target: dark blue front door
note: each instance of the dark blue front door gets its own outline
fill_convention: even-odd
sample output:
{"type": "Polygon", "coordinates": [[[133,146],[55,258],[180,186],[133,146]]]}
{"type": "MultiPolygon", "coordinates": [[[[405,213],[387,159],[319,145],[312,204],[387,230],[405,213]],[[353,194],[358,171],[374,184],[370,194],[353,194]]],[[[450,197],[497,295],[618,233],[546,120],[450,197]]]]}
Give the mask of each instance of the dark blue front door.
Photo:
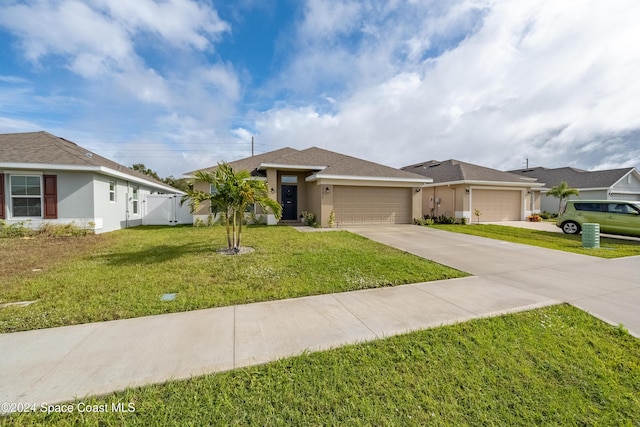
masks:
{"type": "Polygon", "coordinates": [[[282,196],[282,204],[283,208],[282,217],[283,220],[297,220],[297,186],[291,185],[282,185],[282,196]]]}

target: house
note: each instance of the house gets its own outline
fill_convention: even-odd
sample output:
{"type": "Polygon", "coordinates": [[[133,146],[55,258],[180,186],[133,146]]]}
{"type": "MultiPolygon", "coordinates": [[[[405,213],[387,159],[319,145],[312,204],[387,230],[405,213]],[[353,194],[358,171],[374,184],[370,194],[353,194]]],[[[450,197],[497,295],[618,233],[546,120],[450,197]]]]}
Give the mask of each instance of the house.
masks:
{"type": "MultiPolygon", "coordinates": [[[[313,213],[318,223],[325,227],[329,226],[329,217],[333,211],[336,226],[359,224],[412,223],[413,219],[421,216],[422,203],[421,192],[422,186],[432,180],[419,175],[315,147],[302,150],[284,148],[228,163],[235,170],[248,170],[255,179],[265,179],[271,196],[283,206],[282,221],[298,221],[303,211],[313,213]]],[[[204,203],[194,217],[196,221],[207,217],[210,207],[204,203]]],[[[210,192],[209,183],[195,182],[194,189],[210,192]]],[[[276,224],[274,214],[269,214],[266,219],[269,224],[276,224]]],[[[216,167],[210,167],[204,171],[212,171],[216,167]]],[[[194,175],[195,171],[184,175],[194,175]]]]}
{"type": "MultiPolygon", "coordinates": [[[[543,196],[552,188],[564,181],[568,183],[569,187],[578,189],[580,193],[578,197],[572,195],[569,199],[616,200],[623,200],[640,201],[640,172],[635,168],[626,168],[606,170],[588,171],[570,167],[552,168],[538,167],[511,171],[524,177],[535,179],[546,184],[541,190],[543,196]]],[[[557,197],[541,197],[541,210],[554,213],[558,211],[559,203],[557,197]]]]}
{"type": "Polygon", "coordinates": [[[474,211],[478,210],[482,213],[479,219],[484,222],[515,220],[523,220],[529,215],[540,210],[540,189],[543,185],[534,179],[452,159],[444,161],[427,161],[403,167],[402,170],[432,178],[433,182],[426,185],[422,192],[422,213],[434,217],[442,215],[470,220],[475,218],[474,211]]]}
{"type": "Polygon", "coordinates": [[[20,222],[35,228],[44,222],[63,223],[74,223],[80,226],[90,227],[99,233],[140,225],[142,221],[144,196],[153,193],[179,193],[179,191],[143,174],[109,160],[85,149],[72,142],[45,132],[0,134],[0,219],[10,224],[20,222]]]}

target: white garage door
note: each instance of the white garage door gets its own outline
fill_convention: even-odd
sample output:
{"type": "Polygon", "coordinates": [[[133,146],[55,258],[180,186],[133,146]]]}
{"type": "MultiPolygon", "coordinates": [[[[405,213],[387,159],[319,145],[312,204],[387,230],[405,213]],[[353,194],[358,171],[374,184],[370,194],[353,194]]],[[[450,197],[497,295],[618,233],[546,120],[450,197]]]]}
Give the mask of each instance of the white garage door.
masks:
{"type": "Polygon", "coordinates": [[[521,191],[481,190],[472,190],[472,201],[471,214],[476,209],[481,211],[480,222],[500,221],[521,220],[521,191]]]}
{"type": "Polygon", "coordinates": [[[411,212],[411,188],[366,187],[334,186],[334,211],[337,225],[359,224],[400,223],[412,223],[411,212]]]}

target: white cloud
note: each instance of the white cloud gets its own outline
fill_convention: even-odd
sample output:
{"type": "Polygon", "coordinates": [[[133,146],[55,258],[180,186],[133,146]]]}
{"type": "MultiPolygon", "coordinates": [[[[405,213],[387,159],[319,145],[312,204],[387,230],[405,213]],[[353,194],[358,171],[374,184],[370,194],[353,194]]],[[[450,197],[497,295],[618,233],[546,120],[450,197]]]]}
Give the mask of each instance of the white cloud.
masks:
{"type": "MultiPolygon", "coordinates": [[[[580,163],[583,168],[603,164],[602,155],[609,156],[608,165],[627,161],[617,153],[624,149],[628,158],[639,159],[640,149],[635,131],[640,128],[640,97],[640,80],[636,77],[640,64],[640,51],[632,45],[640,36],[640,4],[632,0],[599,1],[505,1],[461,2],[448,9],[433,12],[433,2],[424,8],[419,5],[385,20],[367,22],[370,33],[389,34],[386,40],[364,38],[353,56],[335,52],[326,63],[331,67],[340,61],[339,71],[329,72],[346,79],[344,85],[354,89],[337,98],[332,115],[323,114],[320,106],[275,108],[263,114],[256,125],[261,137],[288,145],[318,145],[398,166],[422,160],[456,158],[498,168],[518,168],[528,155],[532,165],[556,166],[580,163]],[[439,48],[438,56],[418,59],[426,50],[439,48]],[[368,69],[384,69],[388,74],[366,73],[368,69]],[[408,54],[404,57],[396,56],[403,48],[408,54]],[[403,29],[384,33],[395,25],[403,29]],[[464,30],[452,24],[464,24],[464,30]]],[[[300,51],[287,77],[292,81],[303,78],[307,68],[322,61],[324,50],[300,51]]],[[[339,26],[335,38],[343,37],[339,26]]]]}
{"type": "Polygon", "coordinates": [[[201,50],[211,47],[210,39],[217,40],[220,34],[229,30],[229,25],[220,19],[216,11],[202,4],[189,0],[171,0],[160,2],[149,0],[124,1],[120,0],[90,0],[93,4],[104,10],[108,10],[110,15],[132,33],[142,30],[158,33],[164,40],[177,45],[186,44],[201,50]]]}
{"type": "MultiPolygon", "coordinates": [[[[138,0],[132,1],[110,0],[35,0],[27,2],[11,1],[0,9],[0,25],[15,35],[20,53],[35,66],[36,72],[46,75],[59,66],[85,79],[73,84],[76,95],[87,103],[73,113],[59,108],[70,129],[59,129],[47,122],[40,123],[48,130],[69,138],[77,138],[77,143],[102,144],[103,150],[95,150],[126,164],[142,162],[149,156],[148,164],[158,160],[157,168],[176,175],[193,168],[185,159],[195,161],[211,158],[206,142],[211,140],[236,142],[228,129],[243,92],[232,64],[210,62],[207,58],[222,35],[230,30],[229,24],[221,20],[210,2],[187,0],[138,0]]],[[[40,88],[34,83],[26,88],[13,89],[0,95],[0,99],[29,105],[40,88]]],[[[27,83],[8,76],[0,80],[10,84],[27,83]]],[[[51,94],[43,96],[46,101],[62,95],[51,94]]]]}
{"type": "Polygon", "coordinates": [[[17,3],[0,9],[0,23],[16,34],[21,38],[25,57],[32,62],[39,64],[42,58],[48,55],[59,55],[68,59],[70,69],[83,77],[90,77],[102,69],[127,68],[134,54],[132,43],[124,29],[110,21],[107,17],[78,1],[50,2],[42,0],[28,4],[17,3]]]}

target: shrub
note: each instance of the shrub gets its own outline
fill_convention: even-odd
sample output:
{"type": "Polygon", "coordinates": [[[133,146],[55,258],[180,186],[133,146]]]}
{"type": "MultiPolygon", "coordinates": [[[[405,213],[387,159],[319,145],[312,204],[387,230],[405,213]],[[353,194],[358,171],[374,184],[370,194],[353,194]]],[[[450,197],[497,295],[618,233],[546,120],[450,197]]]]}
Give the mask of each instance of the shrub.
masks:
{"type": "Polygon", "coordinates": [[[84,236],[94,234],[94,232],[91,228],[78,226],[73,222],[66,224],[56,224],[48,222],[43,222],[40,226],[36,233],[37,235],[45,237],[73,237],[84,236]]]}
{"type": "Polygon", "coordinates": [[[303,219],[303,223],[308,226],[315,227],[319,226],[318,225],[315,214],[311,213],[312,212],[303,211],[302,214],[303,219]]]}
{"type": "Polygon", "coordinates": [[[26,226],[24,222],[19,222],[12,224],[8,225],[4,220],[0,220],[0,237],[25,237],[33,235],[33,230],[26,226]]]}
{"type": "Polygon", "coordinates": [[[250,212],[248,220],[248,223],[254,225],[266,225],[266,219],[265,215],[259,215],[254,212],[250,212]]]}
{"type": "Polygon", "coordinates": [[[414,224],[421,226],[429,226],[434,224],[434,220],[430,218],[428,218],[422,217],[424,218],[415,218],[414,220],[414,224]]]}
{"type": "Polygon", "coordinates": [[[332,228],[334,227],[335,223],[335,213],[333,209],[332,209],[329,215],[328,222],[329,227],[332,228]]]}
{"type": "Polygon", "coordinates": [[[455,218],[450,216],[444,215],[445,214],[441,215],[437,218],[436,223],[443,224],[454,224],[455,222],[455,218]]]}
{"type": "Polygon", "coordinates": [[[540,222],[542,218],[541,217],[540,215],[536,214],[531,214],[525,219],[530,222],[540,222]]]}
{"type": "Polygon", "coordinates": [[[38,229],[32,229],[26,225],[30,222],[19,222],[9,225],[4,221],[0,220],[0,237],[32,237],[36,236],[45,237],[73,237],[84,236],[94,234],[92,227],[93,223],[89,223],[89,227],[78,226],[73,222],[66,224],[59,224],[48,222],[43,222],[38,229]]]}

